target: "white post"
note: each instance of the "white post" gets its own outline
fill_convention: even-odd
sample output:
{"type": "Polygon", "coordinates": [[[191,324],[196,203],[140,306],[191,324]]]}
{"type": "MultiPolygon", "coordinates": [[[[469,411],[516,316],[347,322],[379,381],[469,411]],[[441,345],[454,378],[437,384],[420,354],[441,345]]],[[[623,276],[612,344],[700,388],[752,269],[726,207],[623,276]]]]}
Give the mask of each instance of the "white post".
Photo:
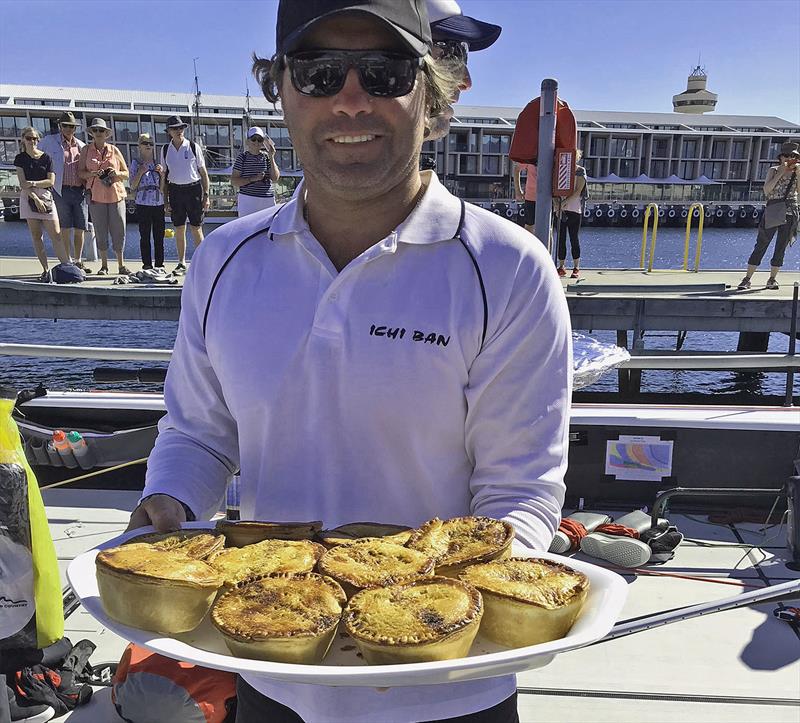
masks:
{"type": "Polygon", "coordinates": [[[536,211],[535,220],[535,235],[550,249],[552,202],[552,178],[555,143],[556,109],[558,82],[554,79],[544,79],[541,84],[539,129],[538,150],[536,211]]]}

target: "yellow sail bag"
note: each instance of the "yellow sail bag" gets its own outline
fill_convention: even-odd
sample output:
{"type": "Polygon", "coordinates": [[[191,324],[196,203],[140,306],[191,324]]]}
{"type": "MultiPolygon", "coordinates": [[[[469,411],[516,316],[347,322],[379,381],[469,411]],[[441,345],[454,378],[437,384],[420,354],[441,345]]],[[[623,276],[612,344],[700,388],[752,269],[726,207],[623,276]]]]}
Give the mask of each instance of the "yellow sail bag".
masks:
{"type": "Polygon", "coordinates": [[[6,387],[0,387],[0,650],[32,648],[44,648],[63,637],[64,625],[62,596],[56,554],[37,480],[25,457],[18,428],[12,416],[17,392],[6,387]]]}

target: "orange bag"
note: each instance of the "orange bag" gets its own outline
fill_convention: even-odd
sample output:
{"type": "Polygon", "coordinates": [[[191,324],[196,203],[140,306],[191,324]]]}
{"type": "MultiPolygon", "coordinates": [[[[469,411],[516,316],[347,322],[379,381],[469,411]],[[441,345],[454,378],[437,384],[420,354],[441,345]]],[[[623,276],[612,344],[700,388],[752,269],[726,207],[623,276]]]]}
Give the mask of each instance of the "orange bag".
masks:
{"type": "MultiPolygon", "coordinates": [[[[540,98],[537,98],[527,104],[518,116],[509,151],[510,160],[520,163],[534,163],[538,158],[539,123],[540,113],[540,98]]],[[[556,134],[555,147],[562,149],[577,149],[577,128],[574,115],[566,102],[557,98],[556,123],[556,134]]]]}
{"type": "Polygon", "coordinates": [[[203,667],[169,658],[130,643],[125,650],[113,679],[112,700],[120,716],[130,723],[232,723],[235,717],[236,687],[236,674],[203,667]]]}

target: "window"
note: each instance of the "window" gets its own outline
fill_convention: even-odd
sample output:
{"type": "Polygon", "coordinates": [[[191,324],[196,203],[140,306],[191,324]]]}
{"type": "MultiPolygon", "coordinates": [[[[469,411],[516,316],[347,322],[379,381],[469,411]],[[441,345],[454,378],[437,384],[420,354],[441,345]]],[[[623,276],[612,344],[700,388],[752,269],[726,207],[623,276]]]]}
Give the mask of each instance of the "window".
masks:
{"type": "Polygon", "coordinates": [[[477,137],[477,133],[473,131],[463,130],[458,130],[451,133],[449,137],[451,150],[458,152],[463,152],[474,153],[478,151],[477,137]]]}
{"type": "Polygon", "coordinates": [[[501,175],[502,172],[501,167],[502,156],[484,156],[482,160],[482,173],[489,175],[501,175]]]}
{"type": "Polygon", "coordinates": [[[0,162],[12,164],[16,155],[21,151],[18,141],[0,141],[0,162]]]}
{"type": "Polygon", "coordinates": [[[657,161],[652,161],[650,175],[654,178],[666,178],[669,174],[669,166],[668,161],[662,160],[657,161]]]}
{"type": "Polygon", "coordinates": [[[669,156],[669,152],[670,138],[654,138],[652,144],[652,156],[655,157],[665,158],[669,156]]]}
{"type": "Polygon", "coordinates": [[[686,139],[683,141],[683,145],[682,158],[698,158],[699,154],[699,143],[698,139],[686,139]]]}
{"type": "Polygon", "coordinates": [[[632,159],[621,159],[619,162],[619,170],[618,175],[625,178],[630,178],[636,176],[636,160],[632,159]]]}
{"type": "Polygon", "coordinates": [[[283,114],[275,110],[261,109],[251,109],[250,114],[256,116],[256,115],[261,116],[270,116],[281,115],[283,114]]]}
{"type": "Polygon", "coordinates": [[[707,161],[702,164],[702,174],[713,179],[723,179],[723,162],[719,161],[707,161]]]}
{"type": "Polygon", "coordinates": [[[27,125],[27,121],[25,117],[4,116],[0,116],[0,136],[18,138],[22,129],[27,125]]]}
{"type": "Polygon", "coordinates": [[[207,146],[222,145],[229,145],[230,141],[230,126],[227,124],[201,124],[200,129],[201,135],[204,141],[207,146]]]}
{"type": "Polygon", "coordinates": [[[122,121],[116,120],[114,123],[114,140],[118,142],[136,142],[138,139],[139,130],[137,121],[122,121]]]}
{"type": "Polygon", "coordinates": [[[712,142],[711,153],[711,158],[716,159],[726,159],[728,150],[728,140],[715,140],[712,142]]]}
{"type": "Polygon", "coordinates": [[[76,101],[74,106],[82,108],[96,108],[111,109],[130,110],[130,103],[107,102],[103,101],[76,101]]]}
{"type": "Polygon", "coordinates": [[[758,166],[758,177],[757,175],[758,180],[764,180],[770,167],[772,166],[772,162],[760,162],[758,166]]]}
{"type": "Polygon", "coordinates": [[[31,126],[37,129],[41,135],[47,135],[55,132],[58,130],[57,119],[45,117],[37,117],[31,116],[31,126]]]}
{"type": "Polygon", "coordinates": [[[151,121],[140,120],[140,133],[149,133],[152,138],[153,132],[153,125],[151,121]]]}
{"type": "Polygon", "coordinates": [[[0,96],[0,104],[7,104],[9,100],[9,97],[0,96]]]}
{"type": "Polygon", "coordinates": [[[676,125],[665,125],[662,124],[658,125],[651,125],[650,127],[654,130],[680,130],[680,126],[676,125]]]}
{"type": "Polygon", "coordinates": [[[38,106],[61,107],[70,105],[70,101],[67,99],[57,99],[59,100],[45,99],[15,98],[14,103],[17,105],[33,105],[38,106]]]}
{"type": "Polygon", "coordinates": [[[189,109],[187,105],[167,105],[140,103],[134,103],[134,109],[139,110],[159,111],[167,113],[188,113],[189,109]]]}
{"type": "Polygon", "coordinates": [[[636,153],[636,139],[616,138],[612,138],[610,146],[610,156],[620,158],[632,158],[636,153]]]}
{"type": "Polygon", "coordinates": [[[684,179],[693,179],[695,176],[695,170],[694,172],[695,165],[695,161],[682,161],[679,165],[679,171],[678,175],[684,179]]]}
{"type": "Polygon", "coordinates": [[[744,179],[746,176],[746,163],[742,161],[735,161],[730,163],[730,166],[728,176],[729,179],[744,179]]]}
{"type": "Polygon", "coordinates": [[[282,126],[278,126],[270,124],[267,130],[268,134],[275,144],[277,148],[291,148],[292,144],[289,135],[288,129],[282,126]]]}
{"type": "Polygon", "coordinates": [[[731,158],[736,159],[746,159],[747,146],[747,142],[743,140],[734,140],[732,146],[731,158]]]}
{"type": "Polygon", "coordinates": [[[284,169],[291,169],[295,167],[293,156],[293,152],[290,150],[277,150],[275,157],[276,162],[279,168],[284,169]]]}
{"type": "Polygon", "coordinates": [[[228,114],[241,115],[245,112],[243,108],[226,107],[217,107],[208,109],[205,111],[215,114],[228,114]]]}
{"type": "Polygon", "coordinates": [[[210,168],[226,168],[232,165],[233,161],[231,157],[231,152],[229,147],[207,147],[206,159],[210,168]]]}
{"type": "Polygon", "coordinates": [[[507,154],[508,152],[510,140],[510,136],[506,135],[492,134],[488,134],[484,133],[482,137],[482,153],[498,153],[507,154]]]}
{"type": "Polygon", "coordinates": [[[153,125],[155,132],[155,139],[156,143],[163,144],[168,143],[170,140],[166,128],[166,122],[155,121],[153,125]]]}
{"type": "Polygon", "coordinates": [[[462,155],[459,159],[459,172],[463,174],[478,174],[478,155],[462,155]]]}
{"type": "Polygon", "coordinates": [[[603,137],[595,137],[591,139],[590,154],[592,156],[603,156],[607,154],[607,147],[608,139],[603,137]]]}
{"type": "Polygon", "coordinates": [[[762,141],[761,150],[761,159],[777,159],[782,142],[781,140],[773,140],[767,144],[766,139],[762,141]]]}

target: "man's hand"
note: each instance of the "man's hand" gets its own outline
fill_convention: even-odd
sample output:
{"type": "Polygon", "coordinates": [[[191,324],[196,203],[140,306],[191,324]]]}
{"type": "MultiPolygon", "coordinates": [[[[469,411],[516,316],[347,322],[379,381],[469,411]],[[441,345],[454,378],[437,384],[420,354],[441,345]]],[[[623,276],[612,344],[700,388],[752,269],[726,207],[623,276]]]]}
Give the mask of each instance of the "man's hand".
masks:
{"type": "Polygon", "coordinates": [[[155,494],[145,500],[132,512],[127,531],[152,524],[158,532],[168,532],[178,530],[186,520],[186,513],[182,504],[170,496],[162,494],[155,494]]]}
{"type": "Polygon", "coordinates": [[[206,195],[203,200],[203,209],[207,211],[210,207],[210,196],[206,195]]]}

